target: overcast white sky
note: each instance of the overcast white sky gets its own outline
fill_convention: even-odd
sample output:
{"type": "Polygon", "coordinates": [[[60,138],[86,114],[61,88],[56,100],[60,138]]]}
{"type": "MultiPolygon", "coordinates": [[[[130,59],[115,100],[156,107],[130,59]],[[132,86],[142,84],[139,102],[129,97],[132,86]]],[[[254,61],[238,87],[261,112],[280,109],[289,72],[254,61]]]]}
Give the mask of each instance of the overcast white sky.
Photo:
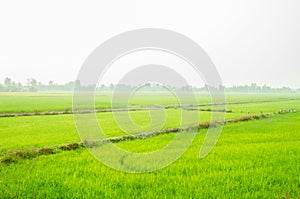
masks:
{"type": "Polygon", "coordinates": [[[259,85],[266,84],[276,87],[287,86],[300,88],[300,0],[250,0],[246,1],[240,0],[181,1],[169,0],[155,0],[147,1],[139,0],[115,1],[111,0],[103,1],[31,1],[0,1],[0,82],[7,76],[19,82],[25,82],[27,78],[34,78],[46,83],[50,80],[60,83],[64,83],[75,79],[81,65],[87,56],[100,44],[111,37],[125,31],[140,28],[161,28],[173,30],[188,36],[199,44],[211,57],[219,71],[225,85],[258,83],[259,85]]]}

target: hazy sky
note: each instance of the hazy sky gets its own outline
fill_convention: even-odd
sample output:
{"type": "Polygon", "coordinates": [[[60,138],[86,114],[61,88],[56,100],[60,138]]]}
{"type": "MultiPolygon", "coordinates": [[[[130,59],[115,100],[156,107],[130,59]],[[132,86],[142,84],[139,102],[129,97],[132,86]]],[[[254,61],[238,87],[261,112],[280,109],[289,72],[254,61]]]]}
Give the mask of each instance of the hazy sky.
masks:
{"type": "Polygon", "coordinates": [[[191,1],[159,0],[144,1],[140,0],[115,1],[111,0],[103,1],[15,1],[0,1],[0,82],[8,76],[16,81],[25,82],[27,78],[33,77],[46,83],[50,80],[60,83],[74,80],[82,63],[91,52],[104,41],[117,34],[137,28],[161,28],[173,30],[188,36],[199,44],[210,56],[218,69],[223,81],[224,85],[243,84],[249,84],[255,82],[261,85],[266,84],[276,87],[283,86],[300,87],[300,0],[250,0],[246,1],[240,0],[201,1],[197,0],[191,1]]]}

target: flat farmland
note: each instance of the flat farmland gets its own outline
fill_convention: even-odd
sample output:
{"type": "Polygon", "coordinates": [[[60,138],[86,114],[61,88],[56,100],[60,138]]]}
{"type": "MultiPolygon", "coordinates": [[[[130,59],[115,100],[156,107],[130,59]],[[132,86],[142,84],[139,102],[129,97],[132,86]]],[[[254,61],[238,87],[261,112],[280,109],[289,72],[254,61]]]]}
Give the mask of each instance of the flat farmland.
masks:
{"type": "MultiPolygon", "coordinates": [[[[190,110],[182,108],[171,108],[159,110],[138,110],[126,112],[100,112],[96,113],[97,120],[108,138],[130,134],[149,133],[158,129],[163,130],[196,124],[218,122],[211,119],[212,114],[223,116],[225,121],[236,121],[222,124],[223,130],[220,138],[211,153],[203,159],[199,159],[199,151],[207,132],[207,128],[200,128],[191,146],[179,159],[166,168],[149,173],[137,174],[126,173],[109,168],[94,158],[85,147],[81,146],[68,150],[57,150],[52,153],[33,156],[31,151],[82,142],[77,132],[73,114],[69,113],[72,109],[72,95],[68,93],[1,93],[0,98],[0,114],[29,113],[36,113],[48,111],[65,111],[69,109],[68,114],[0,117],[0,198],[121,198],[232,198],[300,198],[300,192],[300,96],[296,94],[240,94],[230,93],[226,95],[226,112],[210,106],[210,97],[202,93],[197,94],[199,107],[190,110]],[[121,120],[129,114],[136,126],[128,125],[127,131],[119,127],[113,114],[117,114],[121,120]],[[150,122],[160,115],[162,110],[165,115],[165,121],[156,125],[150,122]],[[192,117],[183,122],[181,120],[181,113],[187,117],[197,114],[199,118],[192,117]]],[[[125,140],[115,144],[121,148],[140,153],[146,153],[167,146],[177,132],[166,134],[162,134],[145,139],[125,140]]],[[[164,106],[177,105],[175,97],[163,93],[157,94],[142,93],[131,99],[129,105],[133,107],[148,107],[154,104],[159,104],[164,106]]],[[[96,94],[95,103],[96,109],[110,109],[110,93],[96,94]]]]}

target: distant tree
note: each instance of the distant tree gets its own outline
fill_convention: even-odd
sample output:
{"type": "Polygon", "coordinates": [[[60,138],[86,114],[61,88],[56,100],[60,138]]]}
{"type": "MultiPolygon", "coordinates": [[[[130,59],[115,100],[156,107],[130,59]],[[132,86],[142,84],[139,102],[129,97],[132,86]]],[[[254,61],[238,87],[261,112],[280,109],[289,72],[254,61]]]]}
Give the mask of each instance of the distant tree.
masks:
{"type": "Polygon", "coordinates": [[[287,87],[283,86],[285,87],[280,88],[279,91],[282,92],[291,92],[291,88],[287,87]]]}
{"type": "Polygon", "coordinates": [[[221,91],[223,91],[227,88],[225,86],[221,85],[219,85],[219,90],[221,91]]]}
{"type": "Polygon", "coordinates": [[[257,87],[256,83],[252,83],[250,87],[251,89],[251,91],[256,91],[257,87]]]}
{"type": "Polygon", "coordinates": [[[10,78],[6,77],[4,80],[4,85],[7,87],[11,86],[11,84],[12,80],[10,78]]]}
{"type": "Polygon", "coordinates": [[[30,92],[37,92],[38,90],[38,85],[37,80],[36,80],[32,78],[27,80],[27,85],[30,92]]]}
{"type": "Polygon", "coordinates": [[[48,83],[48,86],[52,87],[54,85],[54,81],[52,80],[51,79],[48,83]]]}
{"type": "Polygon", "coordinates": [[[264,84],[262,88],[262,91],[265,92],[270,92],[271,91],[271,87],[270,87],[265,84],[264,84]]]}
{"type": "Polygon", "coordinates": [[[62,89],[66,90],[70,90],[70,91],[74,89],[74,83],[75,82],[71,81],[69,82],[62,86],[64,87],[62,89]]]}
{"type": "Polygon", "coordinates": [[[100,88],[102,89],[100,90],[105,90],[105,85],[103,83],[100,88]]]}
{"type": "Polygon", "coordinates": [[[109,89],[112,90],[113,90],[115,86],[111,83],[110,82],[109,89]]]}
{"type": "Polygon", "coordinates": [[[182,86],[180,90],[183,91],[191,91],[192,89],[193,88],[189,85],[184,85],[186,86],[182,86]]]}
{"type": "Polygon", "coordinates": [[[81,87],[81,83],[80,80],[75,80],[74,85],[74,87],[78,88],[81,87]]]}
{"type": "Polygon", "coordinates": [[[204,91],[209,91],[209,85],[205,84],[204,87],[204,91]]]}
{"type": "Polygon", "coordinates": [[[17,91],[16,90],[16,83],[11,80],[13,79],[6,77],[4,80],[4,91],[11,92],[17,91]]]}
{"type": "Polygon", "coordinates": [[[18,93],[19,92],[24,90],[24,89],[21,83],[17,83],[16,85],[18,93]]]}
{"type": "Polygon", "coordinates": [[[12,84],[12,80],[10,78],[6,77],[4,80],[4,88],[5,86],[4,91],[9,91],[7,92],[11,91],[12,84]]]}

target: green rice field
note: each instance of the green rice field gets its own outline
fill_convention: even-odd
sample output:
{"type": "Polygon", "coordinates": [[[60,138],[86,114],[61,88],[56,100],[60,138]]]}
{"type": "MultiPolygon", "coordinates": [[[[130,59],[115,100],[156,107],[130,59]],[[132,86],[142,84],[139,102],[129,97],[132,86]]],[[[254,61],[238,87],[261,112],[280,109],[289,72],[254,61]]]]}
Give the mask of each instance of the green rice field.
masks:
{"type": "MultiPolygon", "coordinates": [[[[192,144],[180,158],[165,168],[156,171],[144,173],[127,173],[115,170],[99,162],[85,147],[81,146],[66,150],[58,148],[50,153],[36,155],[33,151],[82,142],[77,131],[72,111],[72,93],[0,93],[0,137],[0,198],[300,198],[300,94],[256,94],[226,93],[226,112],[211,112],[210,96],[204,93],[198,93],[197,98],[200,109],[190,110],[172,107],[164,110],[166,119],[162,126],[163,130],[206,122],[211,123],[212,114],[225,115],[225,121],[236,121],[223,124],[223,131],[215,147],[205,158],[199,159],[199,152],[207,132],[207,128],[200,128],[196,134],[192,144]],[[22,116],[13,114],[24,113],[54,112],[56,111],[66,111],[55,115],[40,115],[22,116]],[[182,113],[187,116],[197,113],[200,119],[192,119],[182,123],[180,119],[182,113]],[[262,115],[265,117],[243,119],[254,115],[262,115]],[[12,114],[8,118],[5,114],[12,114]]],[[[146,139],[125,140],[114,144],[125,150],[143,153],[154,151],[168,145],[176,133],[156,135],[146,139]]],[[[156,130],[151,124],[151,116],[158,116],[161,110],[136,110],[129,112],[131,119],[138,127],[128,127],[131,134],[147,133],[156,130]]],[[[175,98],[165,93],[141,93],[130,100],[129,107],[148,107],[155,103],[165,106],[177,104],[175,98]]],[[[124,136],[127,132],[120,128],[114,118],[113,112],[96,112],[96,117],[102,129],[108,138],[124,136]]],[[[111,94],[103,92],[95,95],[95,109],[111,109],[111,94]]],[[[126,117],[126,112],[117,112],[119,118],[126,117]]]]}

